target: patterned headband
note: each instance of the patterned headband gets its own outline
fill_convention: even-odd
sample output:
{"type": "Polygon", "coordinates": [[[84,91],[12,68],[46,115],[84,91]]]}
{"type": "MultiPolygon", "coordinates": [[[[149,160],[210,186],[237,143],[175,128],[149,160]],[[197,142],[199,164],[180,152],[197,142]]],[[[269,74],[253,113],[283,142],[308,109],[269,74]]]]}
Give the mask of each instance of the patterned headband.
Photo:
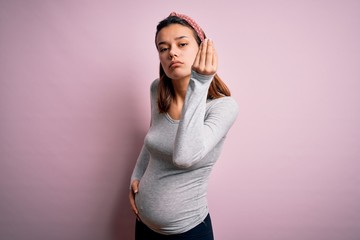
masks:
{"type": "Polygon", "coordinates": [[[200,26],[192,19],[190,17],[183,14],[175,13],[177,12],[173,12],[168,16],[175,16],[184,20],[195,30],[197,34],[201,41],[204,41],[205,38],[204,33],[200,26]]]}

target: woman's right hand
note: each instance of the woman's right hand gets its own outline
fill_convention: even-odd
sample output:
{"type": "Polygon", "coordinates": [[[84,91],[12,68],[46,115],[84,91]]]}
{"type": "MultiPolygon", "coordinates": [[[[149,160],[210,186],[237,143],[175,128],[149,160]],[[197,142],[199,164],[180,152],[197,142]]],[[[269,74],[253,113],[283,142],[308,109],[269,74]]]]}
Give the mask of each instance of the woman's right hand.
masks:
{"type": "Polygon", "coordinates": [[[138,192],[139,181],[138,180],[134,180],[131,185],[131,189],[129,193],[129,199],[132,211],[133,211],[136,216],[137,220],[141,221],[140,220],[138,213],[139,213],[135,202],[135,196],[138,192]]]}
{"type": "Polygon", "coordinates": [[[207,75],[212,75],[216,73],[218,65],[218,60],[216,51],[214,47],[213,41],[209,39],[205,39],[201,44],[198,51],[193,64],[192,69],[193,70],[200,74],[207,75]]]}

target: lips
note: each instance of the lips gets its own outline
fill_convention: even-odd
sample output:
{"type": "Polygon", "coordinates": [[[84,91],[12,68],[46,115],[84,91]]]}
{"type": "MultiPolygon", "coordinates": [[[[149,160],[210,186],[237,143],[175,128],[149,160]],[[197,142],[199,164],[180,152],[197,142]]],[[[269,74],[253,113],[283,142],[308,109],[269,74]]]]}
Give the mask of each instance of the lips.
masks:
{"type": "Polygon", "coordinates": [[[170,66],[169,64],[169,68],[175,67],[183,63],[180,61],[171,61],[170,66]]]}

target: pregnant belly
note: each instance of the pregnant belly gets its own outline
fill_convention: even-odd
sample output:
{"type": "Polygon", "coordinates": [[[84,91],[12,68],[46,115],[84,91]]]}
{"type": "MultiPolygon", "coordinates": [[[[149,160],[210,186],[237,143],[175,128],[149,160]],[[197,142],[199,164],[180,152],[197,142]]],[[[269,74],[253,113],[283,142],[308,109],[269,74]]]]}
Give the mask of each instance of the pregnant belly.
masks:
{"type": "Polygon", "coordinates": [[[135,199],[139,212],[139,216],[144,223],[154,230],[160,232],[175,232],[188,226],[188,225],[198,221],[199,217],[207,211],[205,194],[199,194],[199,191],[193,188],[191,189],[183,189],[179,188],[164,190],[165,188],[158,186],[147,187],[141,184],[140,183],[139,191],[135,199]]]}

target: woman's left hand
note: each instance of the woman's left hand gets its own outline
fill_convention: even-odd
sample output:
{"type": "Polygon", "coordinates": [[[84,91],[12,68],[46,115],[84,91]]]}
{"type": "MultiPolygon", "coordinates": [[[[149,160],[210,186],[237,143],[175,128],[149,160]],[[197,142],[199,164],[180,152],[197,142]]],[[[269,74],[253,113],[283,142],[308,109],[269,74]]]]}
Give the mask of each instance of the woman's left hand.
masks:
{"type": "Polygon", "coordinates": [[[213,45],[213,41],[209,39],[205,39],[201,44],[200,46],[192,67],[193,70],[200,74],[207,75],[212,75],[216,73],[217,69],[218,62],[217,59],[217,55],[213,45]]]}
{"type": "Polygon", "coordinates": [[[138,192],[139,182],[138,180],[134,180],[131,184],[131,189],[129,193],[129,199],[132,211],[133,211],[136,216],[136,217],[140,222],[139,213],[139,212],[136,205],[135,200],[135,196],[138,192]]]}

